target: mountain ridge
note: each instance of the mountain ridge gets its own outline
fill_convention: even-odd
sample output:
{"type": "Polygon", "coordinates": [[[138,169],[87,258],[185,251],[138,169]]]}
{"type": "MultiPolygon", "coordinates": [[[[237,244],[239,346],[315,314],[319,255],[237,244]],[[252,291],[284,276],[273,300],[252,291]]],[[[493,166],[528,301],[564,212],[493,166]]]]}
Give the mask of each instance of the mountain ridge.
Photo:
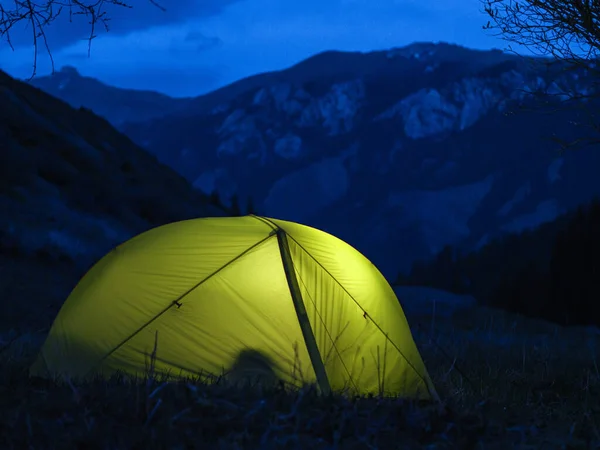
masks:
{"type": "Polygon", "coordinates": [[[184,176],[205,194],[217,190],[225,199],[235,194],[252,197],[262,213],[319,227],[337,235],[359,249],[390,277],[416,260],[433,255],[447,244],[474,247],[499,234],[548,221],[600,191],[597,180],[589,168],[598,162],[595,153],[586,150],[561,156],[554,145],[542,139],[556,132],[576,138],[578,130],[568,123],[582,119],[579,112],[560,112],[550,118],[536,113],[505,114],[530,101],[522,89],[556,91],[559,86],[591,89],[590,76],[584,68],[576,73],[537,67],[530,62],[544,60],[520,57],[497,51],[472,50],[446,43],[417,43],[403,48],[373,52],[323,52],[282,71],[256,75],[214,92],[191,100],[187,107],[159,118],[120,125],[121,131],[184,176]]]}
{"type": "Polygon", "coordinates": [[[118,88],[107,84],[92,77],[82,75],[75,67],[66,65],[51,75],[33,78],[28,83],[52,95],[65,101],[74,108],[86,107],[101,116],[110,118],[109,121],[116,127],[126,122],[142,121],[175,112],[189,103],[190,98],[173,98],[155,91],[118,88]]]}

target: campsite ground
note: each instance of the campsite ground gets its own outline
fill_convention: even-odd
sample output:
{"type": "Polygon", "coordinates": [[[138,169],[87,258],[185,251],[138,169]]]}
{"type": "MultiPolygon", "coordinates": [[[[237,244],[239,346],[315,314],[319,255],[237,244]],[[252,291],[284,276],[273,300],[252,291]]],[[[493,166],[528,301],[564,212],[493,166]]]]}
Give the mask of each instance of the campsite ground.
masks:
{"type": "MultiPolygon", "coordinates": [[[[336,398],[321,401],[310,392],[289,393],[197,384],[164,385],[159,382],[126,384],[117,380],[83,385],[56,384],[27,379],[27,368],[44,335],[37,330],[43,322],[53,319],[53,311],[27,319],[17,331],[9,331],[4,320],[0,335],[0,447],[8,449],[69,448],[103,449],[200,448],[242,449],[295,448],[329,449],[468,448],[496,449],[519,448],[594,448],[600,445],[600,374],[596,360],[600,336],[592,329],[564,329],[542,321],[527,319],[499,311],[477,308],[458,312],[452,319],[422,315],[409,317],[416,341],[445,405],[443,409],[434,405],[394,400],[336,398]]],[[[37,299],[38,306],[54,300],[43,282],[57,286],[50,268],[39,266],[45,278],[28,273],[37,283],[22,283],[20,294],[11,292],[11,299],[37,299]]],[[[3,318],[8,312],[8,302],[4,302],[3,318]]]]}

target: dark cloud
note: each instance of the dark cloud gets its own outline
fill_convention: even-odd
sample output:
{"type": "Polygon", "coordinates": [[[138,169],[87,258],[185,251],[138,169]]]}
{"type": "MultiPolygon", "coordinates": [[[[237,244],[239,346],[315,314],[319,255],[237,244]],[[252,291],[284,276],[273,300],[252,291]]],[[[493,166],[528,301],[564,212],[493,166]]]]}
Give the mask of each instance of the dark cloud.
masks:
{"type": "MultiPolygon", "coordinates": [[[[227,6],[244,0],[156,0],[157,7],[152,0],[122,0],[132,8],[111,4],[114,0],[104,0],[102,11],[109,20],[108,27],[110,35],[120,35],[157,26],[181,23],[195,18],[219,15],[227,6]]],[[[45,28],[49,45],[53,52],[82,40],[89,38],[91,29],[90,24],[90,18],[82,15],[70,15],[68,9],[64,8],[57,19],[45,28]]],[[[16,25],[11,31],[11,41],[15,47],[32,46],[32,37],[31,28],[23,22],[16,25]]],[[[8,10],[14,9],[15,0],[0,0],[0,6],[8,10]]],[[[99,37],[106,34],[106,29],[101,23],[97,23],[95,33],[99,37]]],[[[97,2],[97,0],[84,0],[84,4],[89,5],[97,2]]],[[[36,3],[44,5],[50,0],[44,0],[36,3]]]]}
{"type": "Polygon", "coordinates": [[[195,44],[196,50],[201,51],[207,50],[219,47],[224,43],[219,37],[215,36],[208,36],[198,31],[193,31],[188,33],[185,37],[185,42],[195,44]]]}

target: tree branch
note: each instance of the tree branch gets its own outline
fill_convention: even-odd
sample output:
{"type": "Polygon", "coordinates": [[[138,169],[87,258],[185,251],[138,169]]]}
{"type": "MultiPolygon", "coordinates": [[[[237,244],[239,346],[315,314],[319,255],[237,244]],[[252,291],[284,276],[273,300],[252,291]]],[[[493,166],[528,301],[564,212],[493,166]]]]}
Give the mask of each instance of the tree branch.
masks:
{"type": "MultiPolygon", "coordinates": [[[[129,4],[121,0],[45,0],[38,2],[31,0],[14,0],[11,8],[4,7],[0,3],[0,37],[5,38],[10,48],[14,51],[14,46],[10,35],[17,23],[24,22],[31,26],[32,40],[34,51],[33,69],[30,80],[36,75],[37,67],[38,48],[40,38],[51,60],[52,73],[55,72],[54,60],[46,36],[45,29],[60,16],[64,9],[68,10],[70,23],[74,16],[84,16],[89,18],[90,32],[88,39],[88,57],[90,56],[92,40],[96,37],[96,25],[100,24],[108,32],[110,19],[104,10],[107,5],[112,5],[132,9],[129,4]]],[[[163,11],[167,10],[158,4],[156,0],[147,0],[153,5],[163,11]]]]}
{"type": "MultiPolygon", "coordinates": [[[[599,78],[600,72],[596,64],[600,51],[600,0],[481,0],[484,5],[484,11],[490,19],[483,29],[496,31],[494,35],[506,41],[520,45],[539,56],[551,56],[553,60],[542,62],[548,71],[558,67],[561,72],[578,70],[582,73],[591,73],[593,78],[599,78]]],[[[555,93],[536,91],[525,91],[537,98],[560,97],[559,105],[561,109],[569,102],[585,109],[589,116],[596,119],[584,101],[598,99],[598,82],[593,80],[589,81],[593,87],[590,93],[577,92],[576,88],[563,88],[553,84],[561,92],[555,93]]],[[[560,143],[563,148],[571,148],[576,144],[584,142],[596,144],[600,142],[600,138],[581,138],[571,142],[566,142],[552,136],[551,140],[560,143]]],[[[600,126],[595,123],[588,126],[600,135],[600,126]]],[[[550,105],[550,101],[545,101],[544,106],[550,105]]],[[[509,50],[514,53],[509,43],[509,50]]]]}

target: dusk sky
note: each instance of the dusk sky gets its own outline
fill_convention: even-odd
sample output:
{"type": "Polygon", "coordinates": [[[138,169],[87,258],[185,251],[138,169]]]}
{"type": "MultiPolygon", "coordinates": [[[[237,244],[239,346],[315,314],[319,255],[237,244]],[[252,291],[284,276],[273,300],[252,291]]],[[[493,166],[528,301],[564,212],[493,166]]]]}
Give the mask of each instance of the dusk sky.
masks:
{"type": "MultiPolygon", "coordinates": [[[[132,10],[114,6],[105,8],[111,19],[109,32],[99,29],[88,59],[86,38],[90,29],[82,18],[71,23],[66,13],[46,30],[57,70],[64,65],[73,65],[83,74],[120,87],[156,90],[174,96],[199,95],[241,78],[261,72],[283,69],[319,52],[327,50],[366,51],[400,47],[416,41],[444,41],[478,49],[495,48],[505,49],[509,45],[482,28],[488,19],[479,0],[173,0],[158,2],[167,9],[163,12],[146,0],[129,0],[132,10]]],[[[30,31],[23,22],[14,30],[11,38],[16,48],[13,52],[5,41],[0,42],[0,68],[19,79],[31,76],[33,57],[30,31]]],[[[44,50],[39,49],[38,76],[50,73],[50,61],[44,50]]],[[[0,5],[9,8],[14,0],[0,0],[0,5]]]]}

